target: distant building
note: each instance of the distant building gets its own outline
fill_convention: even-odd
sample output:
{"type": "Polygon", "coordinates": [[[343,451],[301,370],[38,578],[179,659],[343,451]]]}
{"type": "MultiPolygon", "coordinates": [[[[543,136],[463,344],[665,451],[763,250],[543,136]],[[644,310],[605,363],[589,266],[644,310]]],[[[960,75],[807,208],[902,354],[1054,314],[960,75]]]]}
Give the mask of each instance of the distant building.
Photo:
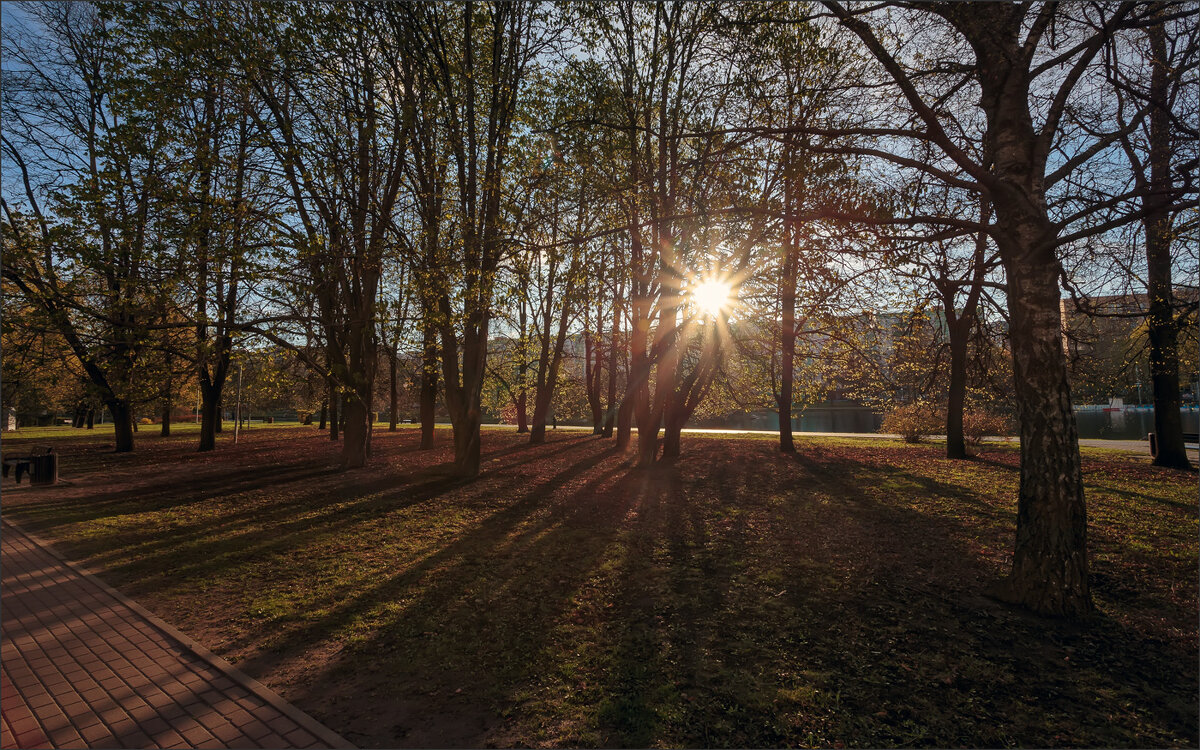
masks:
{"type": "MultiPolygon", "coordinates": [[[[1077,301],[1069,298],[1059,300],[1063,351],[1067,358],[1073,399],[1076,404],[1108,403],[1115,397],[1123,398],[1125,404],[1148,403],[1152,398],[1148,361],[1148,347],[1145,326],[1149,305],[1148,295],[1144,293],[1098,296],[1077,301]]],[[[1195,326],[1181,330],[1179,345],[1181,389],[1187,395],[1186,400],[1194,399],[1194,383],[1197,366],[1194,355],[1196,336],[1195,326]]],[[[1200,297],[1200,289],[1175,286],[1174,295],[1177,302],[1196,302],[1200,297]]]]}

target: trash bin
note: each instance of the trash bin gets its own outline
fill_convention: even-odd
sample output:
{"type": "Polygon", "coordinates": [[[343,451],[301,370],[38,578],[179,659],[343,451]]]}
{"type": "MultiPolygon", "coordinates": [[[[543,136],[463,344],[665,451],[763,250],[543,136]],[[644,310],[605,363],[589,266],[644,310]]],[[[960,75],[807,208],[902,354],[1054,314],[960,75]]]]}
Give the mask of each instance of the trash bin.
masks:
{"type": "Polygon", "coordinates": [[[57,461],[57,455],[51,451],[43,455],[33,456],[31,460],[30,479],[31,485],[55,484],[58,480],[57,461]]]}

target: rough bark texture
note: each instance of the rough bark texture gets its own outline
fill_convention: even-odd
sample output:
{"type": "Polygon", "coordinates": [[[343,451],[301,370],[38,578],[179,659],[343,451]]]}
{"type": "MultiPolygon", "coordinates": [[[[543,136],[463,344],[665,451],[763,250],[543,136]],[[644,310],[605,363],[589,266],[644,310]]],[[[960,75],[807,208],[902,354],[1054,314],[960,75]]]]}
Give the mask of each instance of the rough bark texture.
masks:
{"type": "Polygon", "coordinates": [[[113,418],[115,442],[114,449],[116,453],[132,452],[134,448],[134,434],[135,428],[133,415],[127,400],[114,398],[105,401],[113,418]]]}
{"type": "Polygon", "coordinates": [[[201,424],[199,448],[200,453],[215,450],[215,438],[220,418],[220,396],[218,391],[210,385],[206,387],[202,382],[201,389],[201,424]]]}
{"type": "Polygon", "coordinates": [[[162,407],[161,416],[161,425],[160,434],[163,436],[169,436],[171,429],[171,405],[166,405],[162,407]]]}
{"type": "Polygon", "coordinates": [[[346,399],[343,405],[343,415],[345,427],[343,434],[343,449],[341,463],[344,468],[356,468],[364,466],[369,455],[370,442],[369,437],[370,432],[369,413],[367,406],[358,398],[351,397],[346,399]]]}
{"type": "Polygon", "coordinates": [[[616,414],[616,438],[615,445],[618,451],[623,451],[627,449],[631,441],[633,406],[633,400],[627,389],[624,399],[621,402],[616,414]]]}
{"type": "MultiPolygon", "coordinates": [[[[517,434],[524,434],[530,432],[528,413],[528,392],[522,386],[514,403],[517,423],[517,434]]],[[[521,373],[520,377],[523,380],[525,374],[521,373]]]]}
{"type": "Polygon", "coordinates": [[[1038,264],[1007,264],[1015,391],[1021,438],[1021,464],[1016,543],[1008,593],[1013,599],[1039,613],[1080,617],[1091,611],[1086,544],[1087,523],[1075,420],[1071,407],[1066,367],[1062,349],[1055,264],[1045,262],[1038,264]]]}
{"type": "Polygon", "coordinates": [[[1153,461],[1155,465],[1188,470],[1192,467],[1185,450],[1180,410],[1179,363],[1177,348],[1177,325],[1172,308],[1170,192],[1172,188],[1170,122],[1166,61],[1167,57],[1165,30],[1161,24],[1148,29],[1153,64],[1150,91],[1153,107],[1150,112],[1149,167],[1149,190],[1143,204],[1148,211],[1144,221],[1147,261],[1147,280],[1149,303],[1148,329],[1151,380],[1153,392],[1157,453],[1153,461]]]}
{"type": "Polygon", "coordinates": [[[795,448],[792,429],[792,410],[794,399],[794,371],[796,328],[796,288],[799,264],[794,239],[793,229],[789,220],[785,238],[784,259],[781,277],[781,298],[782,316],[780,332],[781,354],[781,365],[780,388],[777,405],[779,424],[779,447],[781,452],[795,453],[795,448]]]}

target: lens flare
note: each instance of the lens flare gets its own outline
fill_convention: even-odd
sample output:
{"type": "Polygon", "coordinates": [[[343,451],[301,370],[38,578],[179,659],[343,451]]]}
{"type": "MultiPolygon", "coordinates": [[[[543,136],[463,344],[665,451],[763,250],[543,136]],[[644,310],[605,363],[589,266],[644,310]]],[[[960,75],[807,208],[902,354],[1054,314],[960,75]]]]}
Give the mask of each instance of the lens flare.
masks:
{"type": "Polygon", "coordinates": [[[692,294],[695,304],[701,313],[714,317],[728,310],[732,302],[732,287],[728,282],[719,280],[705,280],[694,288],[692,294]]]}

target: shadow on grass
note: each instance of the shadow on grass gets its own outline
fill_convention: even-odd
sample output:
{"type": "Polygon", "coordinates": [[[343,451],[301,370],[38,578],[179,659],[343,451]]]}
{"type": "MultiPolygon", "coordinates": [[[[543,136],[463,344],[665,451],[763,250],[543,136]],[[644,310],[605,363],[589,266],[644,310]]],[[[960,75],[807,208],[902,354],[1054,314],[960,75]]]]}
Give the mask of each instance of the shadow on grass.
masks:
{"type": "MultiPolygon", "coordinates": [[[[445,476],[446,448],[414,455],[407,436],[377,442],[379,471],[329,473],[315,460],[286,462],[255,484],[250,477],[197,476],[187,486],[152,479],[134,496],[112,492],[20,508],[19,514],[55,530],[96,522],[99,533],[75,543],[137,591],[160,595],[174,586],[211,585],[220,595],[203,597],[237,635],[243,670],[286,682],[287,696],[363,746],[581,745],[585,746],[974,745],[1193,745],[1196,734],[1195,653],[1136,631],[1107,613],[1081,626],[1031,617],[987,601],[977,592],[1001,571],[999,560],[980,551],[1010,545],[1013,525],[1004,504],[1011,473],[992,474],[987,462],[967,462],[960,474],[932,476],[885,450],[809,446],[797,459],[780,457],[767,442],[695,440],[675,466],[632,471],[606,443],[581,434],[530,447],[521,436],[485,435],[485,472],[468,484],[445,476]],[[140,530],[134,519],[159,510],[164,527],[140,530]],[[262,619],[245,609],[252,600],[279,603],[262,619]]],[[[273,449],[261,446],[245,455],[259,461],[273,449]]]]}

